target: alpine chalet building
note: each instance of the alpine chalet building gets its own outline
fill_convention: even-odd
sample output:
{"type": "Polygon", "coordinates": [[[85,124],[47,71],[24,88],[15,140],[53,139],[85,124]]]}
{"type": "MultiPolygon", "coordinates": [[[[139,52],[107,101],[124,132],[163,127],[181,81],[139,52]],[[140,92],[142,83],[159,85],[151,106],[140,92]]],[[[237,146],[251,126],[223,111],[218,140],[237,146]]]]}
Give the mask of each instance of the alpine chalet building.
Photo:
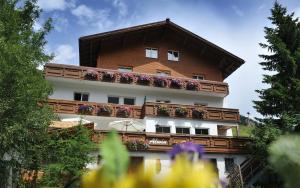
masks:
{"type": "Polygon", "coordinates": [[[133,166],[141,163],[147,165],[154,161],[160,172],[167,170],[171,163],[170,159],[167,153],[174,144],[190,141],[201,144],[205,147],[206,157],[213,162],[218,170],[220,179],[226,177],[231,164],[239,165],[247,159],[248,153],[246,146],[249,139],[238,136],[239,109],[223,108],[224,99],[229,93],[229,85],[223,81],[245,62],[244,60],[166,19],[165,21],[158,22],[92,35],[79,38],[80,66],[75,66],[49,63],[44,66],[45,78],[53,84],[54,92],[49,98],[49,104],[58,115],[61,121],[77,121],[81,118],[86,122],[94,124],[94,134],[93,139],[97,142],[101,142],[110,129],[117,129],[120,136],[130,151],[133,166]]]}

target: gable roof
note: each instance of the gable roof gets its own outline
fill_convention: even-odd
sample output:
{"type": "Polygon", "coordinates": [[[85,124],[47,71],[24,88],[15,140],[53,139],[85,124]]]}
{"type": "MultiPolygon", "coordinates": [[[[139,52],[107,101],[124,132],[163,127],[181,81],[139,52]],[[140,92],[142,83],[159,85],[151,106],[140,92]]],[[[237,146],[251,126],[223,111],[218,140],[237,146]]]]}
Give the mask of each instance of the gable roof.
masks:
{"type": "Polygon", "coordinates": [[[116,37],[126,36],[126,34],[151,31],[160,29],[165,28],[171,29],[172,31],[177,32],[183,35],[190,40],[188,42],[194,42],[196,46],[199,46],[199,53],[202,53],[208,49],[219,55],[219,67],[222,71],[224,79],[234,72],[238,68],[242,65],[245,61],[239,57],[231,53],[211,42],[203,38],[180,26],[172,22],[168,18],[167,20],[147,24],[130,27],[96,34],[85,36],[79,38],[79,44],[80,66],[96,66],[96,61],[98,52],[101,48],[100,44],[102,40],[107,40],[111,38],[116,37]]]}

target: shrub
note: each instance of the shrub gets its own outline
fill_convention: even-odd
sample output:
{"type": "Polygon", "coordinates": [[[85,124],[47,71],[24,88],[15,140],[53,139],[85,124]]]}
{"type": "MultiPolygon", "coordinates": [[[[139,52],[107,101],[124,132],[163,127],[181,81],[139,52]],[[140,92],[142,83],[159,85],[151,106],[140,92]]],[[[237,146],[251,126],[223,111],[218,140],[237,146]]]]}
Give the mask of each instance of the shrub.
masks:
{"type": "Polygon", "coordinates": [[[171,79],[170,87],[171,86],[173,88],[180,89],[181,88],[183,84],[181,80],[177,79],[171,79]]]}
{"type": "Polygon", "coordinates": [[[99,73],[97,71],[93,70],[87,70],[87,71],[84,76],[84,79],[87,80],[94,80],[94,81],[99,79],[99,73]]]}
{"type": "Polygon", "coordinates": [[[138,79],[138,83],[144,85],[149,85],[150,83],[151,77],[146,75],[139,75],[138,79]]]}
{"type": "Polygon", "coordinates": [[[197,90],[198,84],[198,82],[196,81],[188,81],[187,86],[186,84],[186,89],[189,90],[197,90]]]}
{"type": "Polygon", "coordinates": [[[80,105],[78,109],[78,113],[88,115],[92,114],[94,107],[89,105],[80,105]]]}
{"type": "Polygon", "coordinates": [[[102,76],[102,80],[105,81],[113,81],[115,78],[115,73],[111,72],[104,72],[102,76]]]}
{"type": "Polygon", "coordinates": [[[132,109],[130,107],[124,106],[126,107],[120,107],[117,112],[117,116],[120,117],[125,117],[126,118],[130,116],[132,109]]]}
{"type": "Polygon", "coordinates": [[[104,105],[100,107],[99,108],[97,114],[98,115],[110,115],[111,114],[113,109],[112,108],[110,105],[104,105]]]}
{"type": "Polygon", "coordinates": [[[166,87],[167,86],[167,82],[166,78],[162,77],[154,77],[154,85],[157,87],[166,87]]]}
{"type": "Polygon", "coordinates": [[[204,119],[206,114],[206,112],[202,109],[193,109],[192,112],[192,117],[198,119],[204,119]]]}
{"type": "Polygon", "coordinates": [[[133,74],[131,73],[121,73],[120,82],[123,83],[131,83],[133,80],[133,74]]]}
{"type": "Polygon", "coordinates": [[[187,116],[188,111],[187,110],[185,107],[179,107],[175,109],[175,115],[179,117],[183,117],[187,116]]]}
{"type": "Polygon", "coordinates": [[[157,114],[160,115],[165,116],[169,116],[169,108],[167,106],[163,105],[159,105],[157,109],[157,114]]]}
{"type": "Polygon", "coordinates": [[[129,140],[125,142],[126,147],[127,145],[128,150],[136,151],[143,150],[147,150],[149,148],[149,144],[146,141],[142,140],[134,139],[136,140],[129,140]]]}

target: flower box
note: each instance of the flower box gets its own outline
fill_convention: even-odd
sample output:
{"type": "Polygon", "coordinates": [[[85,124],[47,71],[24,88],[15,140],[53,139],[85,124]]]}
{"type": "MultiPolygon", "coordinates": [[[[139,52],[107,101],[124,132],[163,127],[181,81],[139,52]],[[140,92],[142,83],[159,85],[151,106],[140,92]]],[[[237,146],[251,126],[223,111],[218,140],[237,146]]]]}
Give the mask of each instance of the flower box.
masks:
{"type": "Polygon", "coordinates": [[[78,113],[85,115],[91,115],[94,109],[94,107],[89,105],[80,105],[78,109],[78,113]]]}
{"type": "Polygon", "coordinates": [[[157,109],[157,114],[161,116],[169,116],[170,111],[168,107],[164,105],[159,105],[157,109]]]}
{"type": "Polygon", "coordinates": [[[133,74],[131,73],[121,73],[120,76],[120,82],[123,83],[131,83],[133,80],[133,74]]]}
{"type": "Polygon", "coordinates": [[[116,113],[117,117],[122,117],[126,118],[130,116],[132,109],[131,108],[126,106],[127,107],[120,107],[117,111],[117,115],[116,113]]]}
{"type": "Polygon", "coordinates": [[[138,80],[138,84],[145,85],[150,85],[150,83],[151,77],[146,75],[139,75],[138,80]]]}
{"type": "Polygon", "coordinates": [[[178,117],[186,117],[188,113],[187,109],[183,107],[179,107],[175,109],[175,115],[178,117]]]}
{"type": "Polygon", "coordinates": [[[198,82],[196,81],[188,81],[187,86],[186,84],[186,89],[189,90],[193,90],[193,91],[197,90],[198,86],[198,82]]]}
{"type": "Polygon", "coordinates": [[[206,111],[202,109],[193,109],[192,112],[192,117],[196,119],[204,119],[206,115],[206,111]]]}
{"type": "Polygon", "coordinates": [[[171,79],[170,86],[171,88],[180,89],[181,88],[183,84],[181,80],[177,79],[171,79]]]}
{"type": "Polygon", "coordinates": [[[129,140],[125,142],[126,147],[127,145],[128,150],[134,151],[147,150],[149,148],[149,144],[145,141],[144,140],[140,140],[134,139],[136,140],[129,140]]]}
{"type": "Polygon", "coordinates": [[[111,82],[115,80],[115,73],[111,72],[104,72],[102,76],[102,81],[111,82]]]}
{"type": "Polygon", "coordinates": [[[99,108],[97,112],[97,115],[102,116],[110,116],[112,114],[113,108],[109,105],[104,105],[100,107],[99,108]]]}
{"type": "Polygon", "coordinates": [[[167,85],[167,79],[163,77],[154,77],[154,85],[157,87],[166,87],[167,85]]]}
{"type": "Polygon", "coordinates": [[[84,79],[87,80],[95,81],[99,79],[99,73],[97,71],[93,70],[87,70],[87,71],[84,76],[84,79]]]}

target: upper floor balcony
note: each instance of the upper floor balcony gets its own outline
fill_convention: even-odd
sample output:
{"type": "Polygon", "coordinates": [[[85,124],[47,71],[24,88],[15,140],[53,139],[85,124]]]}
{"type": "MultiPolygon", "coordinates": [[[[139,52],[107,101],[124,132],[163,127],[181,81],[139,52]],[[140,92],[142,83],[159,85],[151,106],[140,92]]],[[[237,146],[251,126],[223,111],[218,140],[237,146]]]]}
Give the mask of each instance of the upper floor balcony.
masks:
{"type": "Polygon", "coordinates": [[[103,69],[99,68],[76,66],[57,64],[49,63],[44,66],[44,72],[46,77],[56,77],[70,79],[92,81],[92,83],[99,83],[99,85],[106,85],[113,86],[113,84],[119,84],[115,87],[131,87],[148,90],[146,89],[171,92],[181,93],[185,93],[197,95],[203,95],[212,96],[223,97],[227,96],[229,92],[227,83],[214,81],[202,80],[198,80],[185,78],[166,76],[160,76],[152,74],[147,74],[131,72],[127,73],[114,70],[103,69]]]}
{"type": "Polygon", "coordinates": [[[141,119],[146,116],[157,117],[184,118],[189,119],[209,121],[216,121],[235,122],[239,122],[239,111],[236,109],[218,108],[205,106],[191,105],[167,104],[147,102],[142,106],[128,105],[124,105],[104,103],[100,103],[80,101],[59,100],[53,99],[49,99],[48,103],[53,109],[55,113],[76,114],[80,114],[96,116],[116,117],[141,119]]]}

